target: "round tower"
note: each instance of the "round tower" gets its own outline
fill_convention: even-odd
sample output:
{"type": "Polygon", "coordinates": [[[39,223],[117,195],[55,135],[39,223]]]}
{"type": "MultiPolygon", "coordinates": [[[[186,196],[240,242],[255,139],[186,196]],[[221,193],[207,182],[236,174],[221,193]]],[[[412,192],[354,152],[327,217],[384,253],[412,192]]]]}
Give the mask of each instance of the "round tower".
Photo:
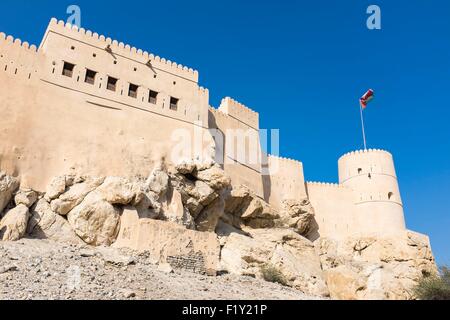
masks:
{"type": "Polygon", "coordinates": [[[389,152],[381,150],[368,149],[349,153],[341,157],[338,162],[340,184],[353,190],[356,217],[355,218],[355,233],[364,234],[376,234],[384,236],[390,236],[402,233],[406,229],[405,224],[403,208],[393,158],[389,152]]]}

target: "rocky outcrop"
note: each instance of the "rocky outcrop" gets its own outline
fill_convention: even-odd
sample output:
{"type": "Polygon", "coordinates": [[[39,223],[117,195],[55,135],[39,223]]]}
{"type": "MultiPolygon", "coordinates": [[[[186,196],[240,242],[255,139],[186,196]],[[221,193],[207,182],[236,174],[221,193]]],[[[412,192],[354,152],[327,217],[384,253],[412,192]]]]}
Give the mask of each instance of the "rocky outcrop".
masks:
{"type": "Polygon", "coordinates": [[[248,229],[248,235],[243,234],[238,232],[234,232],[225,226],[220,226],[219,235],[222,235],[221,242],[223,246],[221,253],[221,266],[223,270],[235,274],[248,275],[260,278],[262,269],[267,263],[277,268],[286,279],[289,285],[305,293],[318,296],[328,296],[328,291],[321,268],[320,261],[315,252],[314,244],[296,233],[292,230],[286,229],[248,229]]]}
{"type": "Polygon", "coordinates": [[[317,248],[330,292],[332,298],[339,299],[413,299],[414,297],[411,289],[423,275],[435,274],[437,270],[427,237],[407,230],[403,235],[389,238],[365,237],[344,239],[340,241],[324,238],[317,240],[317,248]]]}
{"type": "Polygon", "coordinates": [[[19,183],[18,179],[14,178],[15,177],[10,176],[3,172],[0,172],[0,215],[12,199],[14,192],[18,189],[19,185],[19,183]]]}
{"type": "Polygon", "coordinates": [[[164,270],[183,269],[202,274],[214,275],[218,272],[262,278],[267,266],[280,273],[287,285],[310,295],[343,299],[414,299],[411,289],[423,275],[433,274],[437,271],[427,237],[413,232],[389,238],[372,236],[341,239],[319,238],[313,243],[308,239],[312,233],[317,233],[313,208],[308,200],[284,200],[281,210],[277,211],[246,186],[233,186],[220,167],[212,163],[186,162],[169,171],[163,165],[157,166],[148,177],[97,177],[66,175],[54,178],[44,193],[20,187],[18,179],[0,173],[0,209],[6,209],[0,221],[0,240],[15,241],[27,236],[78,245],[111,246],[146,252],[152,261],[164,266],[164,270]]]}

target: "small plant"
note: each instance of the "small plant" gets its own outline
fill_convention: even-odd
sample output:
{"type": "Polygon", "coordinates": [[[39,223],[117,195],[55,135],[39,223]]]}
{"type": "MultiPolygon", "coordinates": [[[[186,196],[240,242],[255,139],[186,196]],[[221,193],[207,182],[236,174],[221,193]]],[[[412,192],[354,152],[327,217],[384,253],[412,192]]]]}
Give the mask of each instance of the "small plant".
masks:
{"type": "Polygon", "coordinates": [[[266,264],[261,267],[261,272],[264,280],[269,282],[278,283],[284,286],[288,286],[288,283],[285,277],[281,271],[277,268],[275,266],[268,264],[266,264]]]}
{"type": "Polygon", "coordinates": [[[417,298],[421,300],[450,300],[450,269],[444,266],[440,268],[440,275],[426,275],[420,280],[418,284],[415,288],[414,292],[417,298]]]}

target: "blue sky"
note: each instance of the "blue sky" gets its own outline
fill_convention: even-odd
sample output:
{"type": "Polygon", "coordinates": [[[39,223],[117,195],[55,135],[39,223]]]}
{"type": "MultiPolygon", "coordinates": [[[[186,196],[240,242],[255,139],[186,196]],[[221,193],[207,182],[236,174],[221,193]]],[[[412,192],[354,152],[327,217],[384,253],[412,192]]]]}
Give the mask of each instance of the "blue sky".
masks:
{"type": "Polygon", "coordinates": [[[430,235],[433,249],[439,264],[450,264],[450,131],[448,123],[450,111],[447,95],[450,89],[450,2],[445,0],[382,0],[246,1],[169,1],[48,1],[3,0],[0,21],[0,31],[38,45],[51,16],[66,20],[66,7],[72,3],[81,6],[83,27],[199,70],[201,85],[210,89],[212,106],[217,106],[223,96],[231,96],[260,113],[261,128],[280,128],[281,155],[303,161],[307,180],[337,182],[337,159],[344,153],[362,147],[359,118],[358,99],[368,87],[375,89],[376,97],[365,112],[368,147],[390,150],[394,155],[409,228],[430,235]],[[366,9],[371,3],[381,6],[382,30],[366,29],[366,9]]]}

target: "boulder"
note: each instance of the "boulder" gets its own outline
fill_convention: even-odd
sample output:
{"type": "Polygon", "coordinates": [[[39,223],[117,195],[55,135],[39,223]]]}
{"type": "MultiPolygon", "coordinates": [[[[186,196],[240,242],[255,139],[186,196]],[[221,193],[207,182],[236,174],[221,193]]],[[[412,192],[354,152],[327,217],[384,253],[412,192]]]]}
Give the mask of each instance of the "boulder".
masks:
{"type": "Polygon", "coordinates": [[[111,204],[126,205],[130,204],[136,196],[136,190],[135,185],[128,180],[124,178],[118,177],[107,177],[104,181],[96,190],[101,196],[104,200],[111,204]]]}
{"type": "Polygon", "coordinates": [[[224,270],[234,274],[262,277],[261,268],[269,263],[278,269],[287,280],[288,285],[308,294],[322,296],[327,296],[329,293],[326,286],[322,272],[319,257],[316,255],[314,246],[310,241],[302,237],[293,231],[286,229],[248,229],[249,236],[244,235],[233,232],[224,240],[225,243],[221,252],[221,266],[224,270]]]}
{"type": "Polygon", "coordinates": [[[56,213],[52,211],[49,203],[44,199],[40,199],[37,203],[35,207],[31,212],[31,216],[28,225],[27,232],[31,237],[39,239],[49,239],[60,242],[74,244],[83,244],[83,242],[75,233],[67,220],[56,213]]]}
{"type": "Polygon", "coordinates": [[[147,184],[148,188],[159,196],[159,197],[163,197],[166,193],[169,187],[169,177],[167,173],[161,168],[157,167],[151,174],[147,180],[147,184]]]}
{"type": "Polygon", "coordinates": [[[0,238],[4,241],[16,241],[22,238],[26,234],[27,226],[30,215],[28,207],[21,204],[16,207],[8,211],[5,215],[0,222],[0,238]]]}
{"type": "Polygon", "coordinates": [[[304,199],[302,200],[284,200],[282,204],[282,209],[280,213],[282,225],[294,229],[298,233],[303,236],[307,236],[311,230],[311,227],[314,220],[314,210],[308,199],[304,199]]]}
{"type": "Polygon", "coordinates": [[[104,178],[93,178],[87,177],[77,181],[68,188],[63,194],[59,195],[59,198],[55,199],[51,202],[51,207],[53,211],[61,215],[66,215],[75,207],[82,202],[87,195],[94,190],[104,182],[104,178]]]}
{"type": "Polygon", "coordinates": [[[48,186],[46,191],[45,198],[49,201],[50,201],[59,197],[65,191],[66,187],[66,177],[64,176],[57,176],[59,177],[54,177],[51,182],[48,186]]]}
{"type": "Polygon", "coordinates": [[[196,227],[198,231],[205,231],[214,232],[218,223],[224,212],[224,206],[225,206],[223,198],[217,198],[215,201],[202,210],[195,220],[196,227]]]}
{"type": "Polygon", "coordinates": [[[332,269],[324,271],[326,281],[331,295],[330,295],[332,299],[347,300],[356,300],[360,298],[362,294],[361,292],[366,289],[367,279],[361,275],[357,273],[347,266],[342,265],[332,269]]]}
{"type": "Polygon", "coordinates": [[[28,207],[29,209],[37,201],[39,196],[38,193],[30,189],[21,189],[15,194],[14,199],[16,206],[22,204],[28,207]]]}
{"type": "Polygon", "coordinates": [[[2,213],[11,200],[14,193],[18,188],[19,186],[19,180],[11,176],[10,176],[3,172],[0,172],[0,214],[2,213]]]}
{"type": "Polygon", "coordinates": [[[208,184],[209,186],[215,190],[219,190],[228,188],[231,184],[231,182],[230,178],[226,176],[224,172],[220,167],[217,166],[213,166],[209,168],[201,171],[198,171],[195,177],[199,180],[200,180],[208,184]]]}
{"type": "Polygon", "coordinates": [[[319,239],[316,243],[316,248],[321,260],[322,267],[325,272],[331,296],[338,299],[413,299],[412,289],[421,277],[428,274],[436,274],[437,270],[430,248],[428,237],[406,230],[403,234],[387,237],[370,236],[362,237],[357,236],[339,240],[326,238],[319,239]],[[345,288],[344,283],[349,283],[345,288]]]}
{"type": "Polygon", "coordinates": [[[88,194],[84,200],[81,203],[68,213],[68,220],[74,231],[82,240],[88,244],[96,246],[105,245],[111,245],[115,240],[118,235],[121,210],[103,199],[103,195],[105,195],[95,191],[88,194]]]}

